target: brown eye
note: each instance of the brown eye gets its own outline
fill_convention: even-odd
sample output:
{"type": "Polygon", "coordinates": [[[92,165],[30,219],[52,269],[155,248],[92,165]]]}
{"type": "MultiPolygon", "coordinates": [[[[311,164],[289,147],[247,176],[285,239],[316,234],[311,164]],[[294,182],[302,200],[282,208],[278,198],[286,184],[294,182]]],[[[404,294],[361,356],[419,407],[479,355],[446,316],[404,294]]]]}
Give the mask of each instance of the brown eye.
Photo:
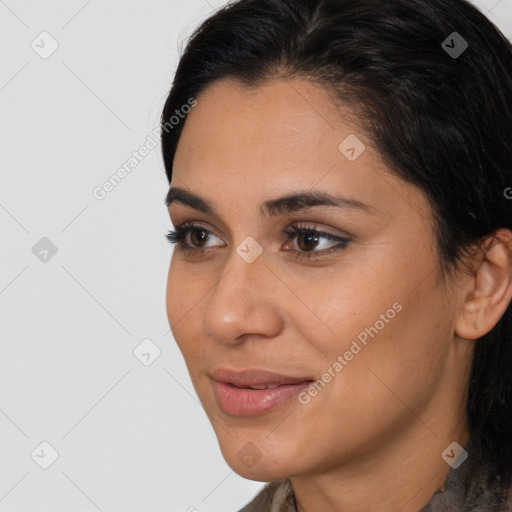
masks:
{"type": "Polygon", "coordinates": [[[306,251],[310,251],[316,248],[319,242],[319,238],[315,233],[310,232],[308,233],[300,233],[297,237],[297,244],[300,250],[306,251]]]}
{"type": "Polygon", "coordinates": [[[296,245],[297,249],[291,249],[295,254],[297,258],[311,260],[341,251],[349,245],[350,241],[349,238],[339,237],[332,234],[317,230],[316,227],[310,227],[293,225],[289,230],[282,230],[288,239],[293,241],[293,245],[296,245]],[[317,250],[319,248],[322,250],[317,250]]]}
{"type": "Polygon", "coordinates": [[[177,248],[190,251],[206,249],[217,246],[223,245],[212,243],[212,239],[216,238],[220,240],[218,236],[214,235],[211,231],[201,225],[197,225],[187,222],[178,227],[173,231],[171,230],[166,236],[168,240],[171,244],[177,244],[177,248]]]}
{"type": "Polygon", "coordinates": [[[194,246],[202,247],[202,244],[208,241],[209,231],[203,228],[197,228],[199,229],[194,229],[190,231],[190,238],[194,246]]]}

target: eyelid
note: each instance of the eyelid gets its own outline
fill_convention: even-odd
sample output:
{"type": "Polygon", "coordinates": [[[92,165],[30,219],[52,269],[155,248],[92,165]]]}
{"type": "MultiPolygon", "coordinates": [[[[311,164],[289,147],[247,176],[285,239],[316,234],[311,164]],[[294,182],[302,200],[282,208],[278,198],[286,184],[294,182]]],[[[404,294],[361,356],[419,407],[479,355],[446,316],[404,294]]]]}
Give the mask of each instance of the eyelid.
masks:
{"type": "MultiPolygon", "coordinates": [[[[297,222],[283,229],[282,232],[287,238],[287,243],[296,239],[299,235],[307,233],[315,233],[320,239],[327,240],[332,242],[337,241],[336,245],[320,250],[304,251],[297,249],[289,249],[285,252],[290,252],[295,253],[295,257],[310,260],[314,258],[321,258],[335,252],[342,252],[352,241],[352,237],[334,235],[334,234],[323,230],[315,224],[312,226],[307,226],[297,222]]],[[[188,221],[177,226],[175,231],[170,231],[167,237],[170,243],[177,244],[178,248],[186,251],[191,254],[205,253],[211,250],[213,246],[197,247],[187,244],[186,237],[195,230],[202,229],[211,235],[220,238],[210,229],[194,221],[188,221]]],[[[213,247],[219,247],[218,245],[213,247]]]]}
{"type": "MultiPolygon", "coordinates": [[[[281,230],[282,233],[287,234],[291,228],[297,227],[301,230],[308,231],[313,231],[323,235],[344,239],[344,238],[353,239],[356,237],[344,229],[343,231],[328,227],[323,227],[318,223],[312,222],[313,225],[306,225],[300,221],[296,221],[291,223],[287,227],[281,230]],[[338,235],[330,231],[329,230],[337,231],[338,235]]],[[[215,236],[221,238],[209,225],[203,225],[203,221],[186,221],[177,224],[173,222],[172,223],[175,227],[176,231],[188,228],[201,228],[209,232],[215,236]]]]}
{"type": "MultiPolygon", "coordinates": [[[[191,232],[195,230],[204,229],[209,235],[213,235],[217,238],[221,239],[221,237],[215,234],[215,232],[209,227],[207,227],[198,222],[192,221],[187,221],[182,223],[176,227],[175,235],[178,237],[182,236],[184,240],[191,232]]],[[[211,246],[204,248],[190,246],[190,249],[195,250],[207,249],[211,248],[211,246]]],[[[177,244],[180,245],[184,245],[187,249],[188,244],[177,244]]],[[[220,247],[223,245],[218,245],[215,247],[220,247]]]]}
{"type": "Polygon", "coordinates": [[[316,257],[320,258],[336,252],[339,252],[345,248],[353,240],[344,236],[335,235],[327,231],[324,231],[315,224],[314,226],[306,226],[298,223],[282,230],[283,234],[285,234],[289,241],[295,241],[299,235],[304,234],[315,233],[319,239],[327,240],[329,242],[337,242],[337,244],[321,250],[305,251],[294,249],[291,251],[297,253],[297,257],[307,258],[316,257]]]}

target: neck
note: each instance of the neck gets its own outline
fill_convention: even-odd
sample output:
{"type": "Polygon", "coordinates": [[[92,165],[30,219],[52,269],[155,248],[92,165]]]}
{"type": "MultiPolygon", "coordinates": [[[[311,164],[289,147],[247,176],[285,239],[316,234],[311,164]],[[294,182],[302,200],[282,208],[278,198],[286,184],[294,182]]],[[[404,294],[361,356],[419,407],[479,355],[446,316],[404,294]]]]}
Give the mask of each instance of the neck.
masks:
{"type": "Polygon", "coordinates": [[[298,512],[307,512],[313,510],[331,510],[339,512],[387,512],[391,510],[403,512],[419,512],[431,499],[438,490],[444,491],[444,483],[451,468],[440,455],[454,441],[458,442],[462,447],[466,447],[470,437],[468,424],[464,421],[456,423],[442,433],[432,431],[423,423],[416,420],[409,430],[387,442],[380,438],[378,448],[369,450],[351,459],[347,464],[313,475],[306,475],[291,479],[297,503],[298,512]]]}

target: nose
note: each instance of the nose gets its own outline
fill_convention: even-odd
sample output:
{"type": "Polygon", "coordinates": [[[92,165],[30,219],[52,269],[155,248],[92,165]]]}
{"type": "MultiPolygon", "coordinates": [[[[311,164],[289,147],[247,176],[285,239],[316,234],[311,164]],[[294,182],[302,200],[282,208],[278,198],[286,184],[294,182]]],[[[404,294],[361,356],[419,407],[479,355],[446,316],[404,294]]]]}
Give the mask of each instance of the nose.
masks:
{"type": "Polygon", "coordinates": [[[233,251],[214,287],[209,295],[203,315],[203,328],[205,333],[220,343],[234,345],[242,343],[250,338],[270,338],[278,336],[284,326],[283,313],[279,297],[283,294],[275,292],[280,283],[273,271],[269,267],[264,251],[257,259],[250,263],[246,262],[237,252],[233,251]]]}

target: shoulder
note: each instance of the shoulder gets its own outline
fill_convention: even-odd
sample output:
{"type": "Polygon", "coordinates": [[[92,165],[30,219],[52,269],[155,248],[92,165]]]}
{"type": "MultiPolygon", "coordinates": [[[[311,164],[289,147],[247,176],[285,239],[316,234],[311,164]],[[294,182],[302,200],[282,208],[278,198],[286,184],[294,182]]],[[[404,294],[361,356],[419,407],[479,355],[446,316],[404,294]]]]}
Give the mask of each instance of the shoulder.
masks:
{"type": "Polygon", "coordinates": [[[254,499],[238,512],[294,512],[295,509],[293,503],[293,489],[290,480],[282,480],[280,481],[267,483],[267,485],[258,493],[254,499]]]}

